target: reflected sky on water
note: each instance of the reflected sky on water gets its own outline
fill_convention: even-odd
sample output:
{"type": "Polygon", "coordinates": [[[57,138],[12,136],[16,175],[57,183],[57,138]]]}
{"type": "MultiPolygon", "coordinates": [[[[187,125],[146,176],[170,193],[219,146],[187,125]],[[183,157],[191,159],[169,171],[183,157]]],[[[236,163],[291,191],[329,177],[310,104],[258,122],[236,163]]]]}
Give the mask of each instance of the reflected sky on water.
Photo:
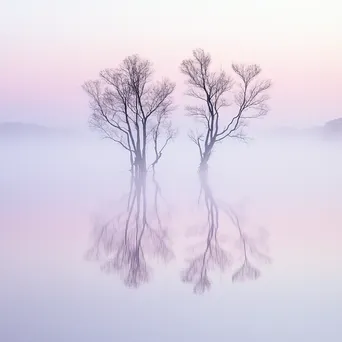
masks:
{"type": "Polygon", "coordinates": [[[341,273],[342,209],[341,156],[331,148],[303,147],[301,151],[249,149],[242,148],[239,158],[222,161],[214,159],[207,179],[201,180],[192,161],[175,166],[167,162],[158,169],[154,181],[150,173],[144,192],[135,185],[130,189],[130,176],[114,162],[104,161],[103,156],[96,160],[96,151],[80,155],[77,149],[70,151],[68,161],[60,148],[52,159],[42,160],[36,150],[26,154],[26,160],[3,152],[4,168],[0,181],[2,191],[0,195],[0,248],[1,282],[0,341],[205,341],[209,340],[260,341],[341,341],[342,278],[341,273]]]}

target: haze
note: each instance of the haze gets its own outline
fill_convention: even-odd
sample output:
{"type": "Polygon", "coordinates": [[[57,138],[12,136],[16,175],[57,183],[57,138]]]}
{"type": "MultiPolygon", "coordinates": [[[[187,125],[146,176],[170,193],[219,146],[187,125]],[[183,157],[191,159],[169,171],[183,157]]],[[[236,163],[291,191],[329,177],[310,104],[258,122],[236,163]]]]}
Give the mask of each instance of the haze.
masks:
{"type": "Polygon", "coordinates": [[[209,3],[202,1],[116,1],[57,1],[47,2],[36,0],[31,1],[11,0],[2,5],[1,35],[2,53],[0,57],[0,72],[5,82],[1,82],[0,117],[2,121],[15,121],[36,122],[63,126],[86,127],[87,118],[84,114],[88,108],[80,86],[86,80],[95,78],[99,71],[107,67],[114,67],[127,56],[136,53],[152,60],[159,75],[168,76],[177,83],[178,103],[183,105],[183,79],[179,72],[179,63],[191,53],[192,49],[200,47],[210,52],[216,64],[228,68],[233,61],[261,64],[266,76],[273,79],[275,86],[272,91],[272,114],[264,125],[291,124],[303,126],[322,123],[340,115],[341,101],[337,91],[341,88],[342,24],[339,18],[341,4],[339,0],[264,1],[227,1],[215,0],[209,3]]]}
{"type": "MultiPolygon", "coordinates": [[[[186,341],[341,342],[342,278],[340,268],[342,261],[342,118],[340,90],[342,86],[342,24],[340,18],[342,6],[338,0],[316,1],[178,1],[55,1],[51,2],[14,0],[2,4],[0,71],[0,292],[0,342],[87,342],[186,341]],[[264,81],[256,102],[250,97],[250,110],[257,117],[229,125],[230,117],[221,115],[218,131],[205,124],[219,117],[209,104],[201,123],[186,115],[185,105],[198,101],[184,94],[189,88],[183,62],[199,47],[211,54],[213,70],[224,69],[238,81],[231,63],[245,63],[253,67],[236,70],[264,81]],[[96,99],[96,83],[84,83],[98,78],[101,70],[118,67],[125,58],[136,54],[153,62],[154,79],[168,78],[177,85],[172,96],[176,108],[172,113],[167,101],[154,112],[148,100],[164,92],[151,91],[138,109],[133,86],[129,83],[128,102],[120,102],[114,91],[96,99]],[[136,146],[138,132],[145,135],[146,151],[136,146]],[[147,133],[140,129],[150,117],[147,133]],[[120,106],[124,103],[132,106],[125,113],[120,106]],[[227,127],[234,127],[224,140],[227,127]],[[124,131],[115,131],[117,122],[124,131]],[[124,122],[134,122],[132,130],[124,122]],[[198,135],[188,134],[192,128],[198,135]]],[[[237,92],[236,103],[228,108],[229,114],[243,112],[246,101],[237,92]]],[[[146,65],[143,60],[131,58],[126,65],[146,65]]],[[[172,84],[165,83],[160,89],[172,90],[172,84]]],[[[112,81],[123,75],[107,73],[112,81]]]]}

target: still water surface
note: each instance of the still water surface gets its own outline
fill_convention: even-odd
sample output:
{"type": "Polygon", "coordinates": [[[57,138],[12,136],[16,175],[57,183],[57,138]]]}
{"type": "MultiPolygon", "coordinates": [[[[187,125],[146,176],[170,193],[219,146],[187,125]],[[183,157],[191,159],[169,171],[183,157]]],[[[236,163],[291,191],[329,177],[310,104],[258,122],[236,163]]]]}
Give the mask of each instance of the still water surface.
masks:
{"type": "Polygon", "coordinates": [[[231,147],[216,153],[230,156],[219,159],[218,155],[212,160],[207,189],[203,189],[199,200],[200,184],[196,169],[196,156],[191,147],[182,149],[182,155],[177,160],[177,146],[170,149],[170,159],[159,165],[155,183],[151,176],[147,185],[145,215],[143,205],[137,220],[137,201],[129,202],[129,178],[121,158],[110,158],[111,150],[92,146],[57,147],[13,146],[1,149],[2,167],[0,179],[0,268],[1,272],[0,297],[0,342],[139,341],[301,341],[342,341],[342,163],[341,146],[302,145],[298,146],[273,146],[231,147]]]}

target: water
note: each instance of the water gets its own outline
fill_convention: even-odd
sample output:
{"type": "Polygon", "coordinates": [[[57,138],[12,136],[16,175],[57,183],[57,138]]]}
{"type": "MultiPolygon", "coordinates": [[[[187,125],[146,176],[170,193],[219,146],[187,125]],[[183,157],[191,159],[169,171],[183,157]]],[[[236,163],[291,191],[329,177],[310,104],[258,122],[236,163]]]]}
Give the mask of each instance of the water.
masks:
{"type": "MultiPolygon", "coordinates": [[[[120,223],[109,253],[98,260],[88,260],[89,250],[94,244],[93,230],[107,222],[124,222],[127,217],[126,203],[129,186],[125,156],[105,143],[7,145],[1,147],[0,200],[0,341],[12,342],[69,341],[226,341],[340,341],[342,337],[341,325],[342,294],[341,253],[342,229],[342,167],[341,146],[334,144],[303,143],[295,144],[257,142],[248,146],[233,143],[220,146],[213,157],[209,174],[210,190],[217,206],[218,218],[208,227],[204,193],[198,205],[200,189],[196,168],[197,151],[189,144],[181,140],[171,147],[158,167],[157,178],[163,197],[158,200],[162,229],[158,225],[154,204],[155,185],[150,178],[147,188],[147,216],[150,227],[145,230],[139,247],[140,265],[146,272],[136,281],[127,281],[127,268],[108,274],[103,269],[106,262],[115,256],[123,237],[124,225],[120,223]],[[251,244],[253,253],[247,248],[248,261],[257,272],[239,272],[244,281],[231,281],[245,262],[243,242],[251,244]],[[197,259],[196,273],[186,279],[185,274],[197,259]],[[226,213],[232,211],[239,221],[239,228],[226,213]],[[258,279],[249,279],[258,272],[258,279]]],[[[132,252],[136,232],[142,232],[131,223],[129,230],[132,252]]],[[[209,213],[215,213],[214,206],[209,213]]]]}

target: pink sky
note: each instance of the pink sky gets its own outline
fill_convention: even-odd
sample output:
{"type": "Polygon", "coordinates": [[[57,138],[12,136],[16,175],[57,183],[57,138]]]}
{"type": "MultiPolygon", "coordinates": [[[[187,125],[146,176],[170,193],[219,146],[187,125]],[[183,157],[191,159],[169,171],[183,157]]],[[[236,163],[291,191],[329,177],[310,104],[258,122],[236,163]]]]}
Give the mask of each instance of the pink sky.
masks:
{"type": "Polygon", "coordinates": [[[228,68],[233,61],[259,63],[264,71],[264,75],[273,79],[271,110],[270,117],[263,121],[264,125],[283,124],[307,125],[317,124],[342,115],[341,109],[342,101],[338,93],[342,86],[342,23],[339,19],[342,7],[339,0],[288,0],[200,1],[196,0],[166,2],[154,0],[117,2],[112,0],[90,1],[64,0],[48,2],[41,0],[7,0],[4,8],[5,18],[1,23],[0,38],[3,52],[0,56],[0,72],[2,76],[0,106],[0,121],[17,120],[67,126],[85,125],[89,114],[86,97],[81,88],[82,83],[89,78],[95,78],[100,70],[107,67],[114,67],[127,55],[137,53],[152,60],[159,75],[168,76],[178,83],[177,96],[180,105],[179,114],[186,98],[182,97],[183,80],[178,70],[179,62],[191,54],[192,49],[201,47],[211,53],[216,65],[228,68]]]}

